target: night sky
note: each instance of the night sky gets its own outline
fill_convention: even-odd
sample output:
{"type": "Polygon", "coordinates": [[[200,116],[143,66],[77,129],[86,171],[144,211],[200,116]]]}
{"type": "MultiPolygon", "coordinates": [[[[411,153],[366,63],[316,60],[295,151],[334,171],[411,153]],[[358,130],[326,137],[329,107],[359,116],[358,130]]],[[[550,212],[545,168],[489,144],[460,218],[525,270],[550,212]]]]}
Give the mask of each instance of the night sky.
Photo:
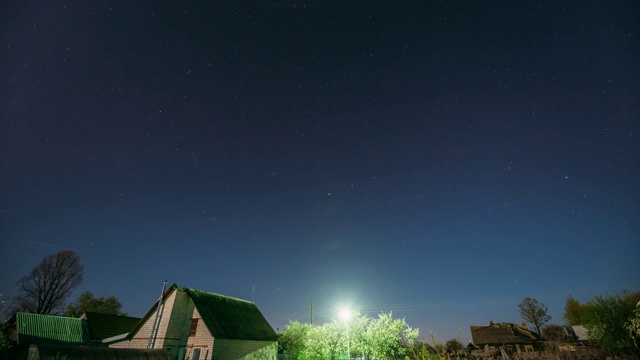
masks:
{"type": "Polygon", "coordinates": [[[570,293],[580,301],[618,289],[640,289],[640,7],[637,1],[488,1],[413,2],[351,1],[216,1],[206,2],[152,1],[14,1],[3,1],[0,10],[0,218],[0,291],[15,295],[15,282],[46,256],[69,248],[81,256],[86,278],[70,299],[89,289],[97,296],[117,295],[130,316],[142,316],[159,296],[163,281],[254,301],[274,328],[282,329],[289,320],[309,322],[309,304],[314,301],[314,322],[328,322],[343,305],[370,315],[391,311],[427,338],[432,330],[441,342],[454,337],[459,328],[462,342],[469,341],[469,325],[521,321],[517,306],[524,297],[534,297],[548,305],[553,324],[562,324],[563,304],[570,293]]]}

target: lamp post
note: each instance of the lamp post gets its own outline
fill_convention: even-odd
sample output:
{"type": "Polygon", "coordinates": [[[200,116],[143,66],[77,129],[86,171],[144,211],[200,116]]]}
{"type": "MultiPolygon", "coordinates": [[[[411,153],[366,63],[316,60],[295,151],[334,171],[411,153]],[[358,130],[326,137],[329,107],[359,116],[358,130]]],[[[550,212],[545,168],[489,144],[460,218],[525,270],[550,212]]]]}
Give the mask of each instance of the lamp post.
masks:
{"type": "Polygon", "coordinates": [[[350,348],[349,327],[349,321],[351,317],[351,311],[346,309],[341,311],[340,316],[345,323],[346,325],[347,345],[347,350],[348,360],[350,360],[350,348]]]}

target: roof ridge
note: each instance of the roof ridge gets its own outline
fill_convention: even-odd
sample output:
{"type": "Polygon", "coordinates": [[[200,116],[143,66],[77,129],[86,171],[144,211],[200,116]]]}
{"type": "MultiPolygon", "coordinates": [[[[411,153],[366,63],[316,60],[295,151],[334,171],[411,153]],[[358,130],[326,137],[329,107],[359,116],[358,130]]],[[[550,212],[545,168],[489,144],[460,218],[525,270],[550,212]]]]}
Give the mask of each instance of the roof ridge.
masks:
{"type": "Polygon", "coordinates": [[[176,289],[181,290],[179,291],[191,292],[202,293],[210,295],[218,296],[222,298],[224,298],[245,302],[251,304],[256,304],[254,302],[243,299],[211,292],[187,287],[176,285],[176,289]]]}

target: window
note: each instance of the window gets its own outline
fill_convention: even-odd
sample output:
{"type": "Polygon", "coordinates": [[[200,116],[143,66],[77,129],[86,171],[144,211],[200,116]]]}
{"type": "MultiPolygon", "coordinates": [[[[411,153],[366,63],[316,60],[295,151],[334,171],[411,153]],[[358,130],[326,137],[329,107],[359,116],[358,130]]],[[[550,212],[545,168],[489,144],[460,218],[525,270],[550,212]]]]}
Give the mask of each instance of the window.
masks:
{"type": "Polygon", "coordinates": [[[195,336],[197,330],[198,320],[199,319],[192,319],[190,334],[189,336],[195,336]]]}
{"type": "Polygon", "coordinates": [[[200,358],[200,353],[201,349],[199,348],[194,348],[192,353],[191,360],[199,360],[200,358]]]}

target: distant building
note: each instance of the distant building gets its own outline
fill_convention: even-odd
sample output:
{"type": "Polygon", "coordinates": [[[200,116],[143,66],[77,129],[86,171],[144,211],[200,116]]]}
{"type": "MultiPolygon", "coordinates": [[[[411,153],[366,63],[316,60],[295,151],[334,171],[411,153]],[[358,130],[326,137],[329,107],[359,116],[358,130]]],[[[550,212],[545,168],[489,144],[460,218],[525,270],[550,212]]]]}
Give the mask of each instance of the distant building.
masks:
{"type": "Polygon", "coordinates": [[[243,359],[248,360],[255,358],[276,360],[277,354],[277,335],[254,303],[248,301],[179,286],[174,283],[163,294],[160,301],[153,305],[147,313],[129,333],[102,340],[112,348],[167,349],[176,360],[228,360],[243,359]]]}
{"type": "Polygon", "coordinates": [[[480,350],[487,351],[500,348],[508,350],[511,352],[523,352],[536,351],[542,348],[540,335],[527,329],[525,324],[521,326],[509,323],[490,323],[492,324],[481,326],[470,326],[473,344],[480,350]]]}
{"type": "Polygon", "coordinates": [[[571,338],[576,342],[583,346],[587,346],[592,345],[589,340],[586,328],[583,326],[572,326],[564,328],[567,336],[571,338]]]}

